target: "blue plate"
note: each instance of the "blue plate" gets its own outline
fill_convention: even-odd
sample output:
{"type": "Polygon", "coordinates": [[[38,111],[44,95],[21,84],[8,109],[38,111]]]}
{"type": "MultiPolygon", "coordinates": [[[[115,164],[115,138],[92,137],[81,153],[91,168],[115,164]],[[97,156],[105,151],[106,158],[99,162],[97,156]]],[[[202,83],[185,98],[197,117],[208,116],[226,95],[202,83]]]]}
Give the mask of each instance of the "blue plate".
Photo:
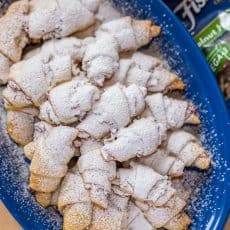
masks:
{"type": "MultiPolygon", "coordinates": [[[[113,1],[127,14],[135,15],[135,17],[152,19],[163,28],[161,38],[154,41],[155,46],[160,47],[163,51],[164,56],[168,61],[173,69],[178,72],[188,85],[186,94],[187,98],[192,99],[198,107],[202,120],[203,141],[205,146],[209,149],[213,157],[214,164],[212,169],[206,173],[200,172],[201,177],[205,174],[205,180],[194,180],[196,189],[192,192],[197,194],[197,199],[193,199],[188,210],[193,220],[192,229],[201,229],[222,230],[229,212],[230,201],[230,169],[229,165],[230,161],[230,123],[225,104],[214,77],[203,56],[190,36],[176,18],[160,0],[154,0],[150,1],[144,0],[140,1],[136,0],[124,1],[113,1]]],[[[0,170],[0,194],[1,198],[7,207],[24,229],[55,230],[61,229],[61,216],[51,208],[45,210],[36,203],[27,186],[28,176],[28,163],[23,157],[22,151],[14,144],[8,138],[4,128],[5,124],[4,115],[1,119],[0,145],[1,147],[0,170]]],[[[5,113],[1,105],[0,114],[5,113]]]]}

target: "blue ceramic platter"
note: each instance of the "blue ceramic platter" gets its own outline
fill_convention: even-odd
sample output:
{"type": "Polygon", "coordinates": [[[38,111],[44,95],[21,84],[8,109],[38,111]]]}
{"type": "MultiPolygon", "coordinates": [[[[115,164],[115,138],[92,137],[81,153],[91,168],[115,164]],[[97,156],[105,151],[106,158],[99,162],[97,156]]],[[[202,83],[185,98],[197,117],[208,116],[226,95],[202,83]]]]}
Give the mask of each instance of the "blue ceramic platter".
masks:
{"type": "MultiPolygon", "coordinates": [[[[127,15],[132,15],[139,18],[151,19],[162,26],[163,30],[161,37],[153,42],[152,47],[156,47],[162,51],[164,58],[168,61],[170,65],[183,79],[187,84],[186,98],[193,100],[198,107],[202,120],[202,137],[203,143],[213,156],[213,168],[206,173],[191,170],[191,176],[194,172],[201,179],[193,181],[193,193],[196,198],[191,201],[187,211],[191,215],[193,222],[191,229],[199,229],[222,230],[229,212],[230,200],[230,123],[225,104],[214,77],[209,68],[203,56],[195,44],[190,36],[175,17],[160,0],[139,0],[121,1],[115,0],[114,3],[127,15]]],[[[57,230],[61,229],[62,219],[54,209],[50,208],[46,210],[40,207],[35,201],[28,187],[28,162],[23,158],[22,150],[10,141],[5,131],[5,125],[4,110],[1,103],[0,113],[1,115],[0,128],[0,197],[12,214],[18,221],[24,229],[51,230],[57,230]]]]}

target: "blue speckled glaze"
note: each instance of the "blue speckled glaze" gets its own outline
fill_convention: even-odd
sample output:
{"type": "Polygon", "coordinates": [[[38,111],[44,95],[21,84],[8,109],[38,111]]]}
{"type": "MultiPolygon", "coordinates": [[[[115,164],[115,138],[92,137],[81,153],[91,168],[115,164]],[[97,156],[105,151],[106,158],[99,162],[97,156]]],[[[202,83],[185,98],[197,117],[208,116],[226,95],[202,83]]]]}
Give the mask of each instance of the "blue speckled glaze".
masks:
{"type": "MultiPolygon", "coordinates": [[[[202,127],[204,144],[210,151],[213,157],[213,168],[206,175],[208,179],[202,185],[199,180],[197,186],[202,188],[197,197],[192,203],[188,209],[193,221],[191,229],[198,230],[222,230],[229,212],[230,200],[230,123],[225,104],[214,77],[211,72],[204,58],[190,36],[179,22],[160,0],[130,0],[124,1],[115,0],[114,2],[126,12],[126,14],[131,14],[137,17],[152,19],[162,26],[163,30],[161,37],[154,42],[163,50],[163,54],[173,69],[178,72],[188,85],[186,95],[186,97],[192,100],[198,105],[203,125],[202,127]]],[[[57,230],[61,229],[61,217],[52,209],[44,210],[36,203],[27,186],[28,174],[28,164],[23,157],[22,150],[18,149],[15,144],[10,141],[5,132],[5,125],[4,116],[1,116],[0,125],[0,196],[7,207],[19,222],[24,229],[33,230],[57,230]]],[[[4,113],[1,103],[0,113],[4,113]]]]}

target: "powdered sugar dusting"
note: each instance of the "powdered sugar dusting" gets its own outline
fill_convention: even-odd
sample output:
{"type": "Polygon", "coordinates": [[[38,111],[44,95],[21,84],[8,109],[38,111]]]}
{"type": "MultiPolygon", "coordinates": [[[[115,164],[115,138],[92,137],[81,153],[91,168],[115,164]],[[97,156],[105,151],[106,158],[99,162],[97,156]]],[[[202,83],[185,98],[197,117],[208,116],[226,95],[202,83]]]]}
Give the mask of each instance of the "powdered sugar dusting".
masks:
{"type": "MultiPolygon", "coordinates": [[[[191,193],[191,197],[186,210],[192,219],[191,229],[209,229],[212,223],[211,215],[219,211],[219,207],[224,203],[222,200],[225,194],[227,193],[226,188],[230,186],[228,183],[227,187],[225,179],[229,175],[230,167],[229,163],[222,157],[222,152],[225,148],[224,143],[224,134],[220,134],[217,130],[221,128],[223,124],[226,128],[230,128],[230,123],[220,124],[217,123],[215,114],[217,110],[225,110],[219,106],[212,103],[208,97],[207,99],[196,85],[205,85],[205,82],[210,80],[204,76],[200,76],[203,78],[197,79],[191,74],[190,67],[186,62],[187,60],[185,56],[184,56],[185,60],[181,59],[182,55],[192,55],[192,51],[187,49],[183,49],[178,46],[175,46],[174,41],[175,38],[167,28],[171,29],[174,25],[170,23],[171,19],[163,15],[164,20],[159,23],[162,25],[163,30],[162,32],[163,36],[154,40],[151,45],[142,50],[146,53],[153,53],[167,59],[167,63],[172,69],[176,69],[179,76],[184,76],[183,80],[186,84],[186,93],[184,97],[195,102],[196,106],[201,118],[201,122],[203,125],[198,127],[186,126],[184,129],[193,133],[200,139],[203,145],[208,151],[212,158],[212,169],[205,171],[201,171],[193,168],[185,171],[185,176],[182,182],[191,193]],[[163,40],[168,38],[171,37],[170,41],[163,40]],[[210,114],[212,114],[211,120],[210,118],[210,114]],[[217,181],[218,186],[215,185],[217,181]],[[159,49],[160,46],[163,49],[159,49]]],[[[148,1],[148,4],[142,4],[142,10],[136,3],[136,1],[125,1],[121,4],[118,0],[113,1],[119,6],[124,14],[128,13],[137,17],[154,19],[151,14],[151,1],[148,1]]]]}
{"type": "Polygon", "coordinates": [[[1,199],[7,202],[5,203],[14,209],[17,213],[21,213],[21,216],[26,216],[29,218],[27,220],[23,220],[25,224],[26,221],[28,227],[31,217],[36,224],[37,222],[37,226],[45,227],[45,226],[49,229],[61,229],[62,224],[62,219],[58,213],[52,208],[45,209],[40,206],[35,200],[33,195],[29,189],[28,183],[29,175],[29,165],[28,161],[24,157],[23,150],[14,143],[9,137],[6,130],[6,115],[5,111],[3,107],[3,102],[1,99],[0,106],[0,139],[1,153],[0,162],[1,172],[0,179],[1,183],[0,186],[0,190],[3,191],[1,195],[1,199]],[[5,185],[6,186],[10,186],[10,189],[6,189],[5,185]],[[11,197],[11,201],[9,203],[8,197],[11,197]]]}
{"type": "MultiPolygon", "coordinates": [[[[224,139],[216,130],[218,125],[214,126],[216,118],[215,111],[211,111],[209,106],[210,102],[208,98],[203,100],[203,104],[197,104],[200,115],[204,126],[194,129],[188,126],[184,129],[191,130],[199,137],[206,148],[212,156],[213,160],[213,168],[206,172],[202,172],[194,169],[186,170],[184,178],[182,182],[187,189],[191,191],[192,195],[187,210],[193,221],[191,229],[207,229],[210,223],[206,222],[210,220],[205,218],[205,213],[218,211],[218,203],[227,192],[224,188],[225,181],[224,179],[227,174],[229,174],[230,168],[227,162],[221,157],[221,150],[224,149],[224,142],[220,141],[224,139]],[[216,188],[213,181],[217,181],[221,184],[216,188]],[[211,112],[213,115],[212,119],[206,119],[211,112]],[[210,131],[210,126],[213,127],[210,131]]],[[[5,112],[1,101],[0,112],[0,137],[1,155],[0,162],[1,172],[6,172],[0,176],[0,190],[4,191],[4,197],[2,193],[2,200],[6,200],[9,206],[14,202],[14,209],[17,209],[17,213],[21,213],[21,216],[26,216],[29,218],[24,221],[29,223],[30,218],[40,226],[40,229],[61,229],[62,221],[61,217],[53,208],[43,209],[36,203],[28,187],[28,179],[29,175],[28,164],[23,155],[23,151],[9,139],[5,129],[6,125],[5,116],[5,112]],[[12,203],[8,202],[7,197],[11,197],[12,203]],[[10,190],[4,187],[10,185],[10,190]]],[[[177,74],[186,76],[185,81],[187,84],[187,91],[186,96],[193,101],[197,101],[204,96],[194,92],[190,89],[197,83],[192,83],[194,76],[190,74],[186,75],[189,71],[189,66],[185,65],[180,57],[180,48],[173,45],[173,41],[167,42],[161,39],[155,39],[151,46],[144,50],[147,53],[154,53],[162,57],[166,56],[164,53],[159,52],[159,48],[164,44],[163,48],[169,53],[174,54],[171,58],[167,56],[168,64],[172,67],[177,69],[177,74]],[[177,68],[179,65],[184,67],[177,68]]],[[[128,4],[124,1],[122,8],[122,12],[128,12],[137,16],[145,15],[146,18],[153,18],[145,12],[142,9],[136,10],[137,6],[134,4],[128,4]]],[[[163,28],[173,27],[168,18],[161,22],[163,28]]],[[[167,38],[171,34],[164,29],[163,34],[168,33],[167,38]]],[[[151,8],[151,1],[149,1],[148,8],[151,8]]],[[[183,50],[183,52],[188,53],[188,50],[183,50]]],[[[229,128],[230,124],[225,124],[229,128]]]]}

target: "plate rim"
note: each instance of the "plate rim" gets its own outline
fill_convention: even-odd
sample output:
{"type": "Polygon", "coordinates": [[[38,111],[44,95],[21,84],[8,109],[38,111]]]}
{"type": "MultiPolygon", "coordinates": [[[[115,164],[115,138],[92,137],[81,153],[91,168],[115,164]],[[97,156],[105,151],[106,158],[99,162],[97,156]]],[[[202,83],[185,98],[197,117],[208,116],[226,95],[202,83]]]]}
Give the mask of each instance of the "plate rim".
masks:
{"type": "MultiPolygon", "coordinates": [[[[184,40],[186,40],[186,45],[194,49],[196,59],[200,62],[202,66],[207,72],[207,77],[209,78],[210,84],[214,94],[216,95],[216,100],[222,108],[223,112],[223,117],[226,122],[230,122],[229,114],[222,95],[220,91],[214,76],[204,56],[189,33],[187,31],[179,20],[165,4],[160,0],[153,0],[156,2],[153,4],[159,4],[159,7],[163,10],[166,15],[166,17],[170,16],[174,25],[175,25],[179,33],[181,32],[184,36],[184,40]]],[[[0,198],[5,206],[21,226],[25,229],[31,229],[29,224],[16,210],[16,208],[10,198],[3,195],[0,189],[0,198]]],[[[225,203],[220,212],[219,216],[216,220],[214,228],[211,230],[223,229],[224,226],[229,215],[230,207],[230,202],[225,202],[225,203]]],[[[225,196],[226,201],[230,200],[230,188],[227,188],[228,191],[225,196]]],[[[230,130],[224,129],[224,133],[230,138],[230,130]]],[[[230,183],[230,172],[225,180],[227,180],[226,184],[230,183]]],[[[144,3],[149,4],[150,1],[146,0],[141,0],[142,4],[144,3]]],[[[136,1],[140,6],[140,1],[136,1]]]]}

